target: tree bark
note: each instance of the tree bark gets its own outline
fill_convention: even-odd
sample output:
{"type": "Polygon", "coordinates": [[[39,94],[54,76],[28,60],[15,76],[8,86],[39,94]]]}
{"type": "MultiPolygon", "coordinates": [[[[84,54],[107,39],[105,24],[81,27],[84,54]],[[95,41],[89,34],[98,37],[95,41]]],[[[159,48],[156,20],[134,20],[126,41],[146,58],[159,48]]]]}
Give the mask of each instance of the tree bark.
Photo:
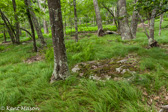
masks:
{"type": "Polygon", "coordinates": [[[114,16],[113,19],[113,25],[116,25],[117,27],[116,20],[115,16],[116,18],[115,7],[113,7],[114,16]]]}
{"type": "Polygon", "coordinates": [[[7,21],[5,16],[1,10],[0,8],[0,12],[2,20],[3,20],[6,27],[10,36],[12,43],[15,44],[15,36],[11,28],[12,27],[8,25],[7,21]]]}
{"type": "Polygon", "coordinates": [[[117,2],[117,19],[118,25],[117,32],[120,33],[121,31],[119,30],[121,30],[120,26],[119,15],[119,2],[117,2]]]}
{"type": "Polygon", "coordinates": [[[49,13],[50,17],[50,21],[52,33],[53,46],[54,50],[54,68],[53,73],[51,78],[50,83],[52,83],[57,80],[65,80],[69,75],[68,65],[67,63],[66,50],[64,42],[64,40],[63,25],[62,18],[61,5],[60,0],[48,0],[49,13]]]}
{"type": "Polygon", "coordinates": [[[115,6],[114,8],[114,12],[107,7],[102,3],[102,6],[110,13],[113,18],[113,23],[115,23],[117,30],[118,28],[117,21],[115,15],[115,6]]]}
{"type": "Polygon", "coordinates": [[[66,22],[66,18],[65,20],[63,28],[64,26],[64,36],[66,36],[66,25],[67,27],[66,22]]]}
{"type": "Polygon", "coordinates": [[[26,0],[28,1],[28,5],[30,6],[29,12],[30,10],[31,17],[33,21],[36,31],[42,45],[45,46],[46,46],[46,42],[44,40],[43,34],[42,34],[40,25],[34,12],[32,7],[31,2],[30,0],[26,0]]]}
{"type": "Polygon", "coordinates": [[[154,47],[156,47],[152,45],[156,42],[154,39],[154,31],[155,19],[156,9],[153,9],[151,16],[151,19],[149,29],[150,35],[148,39],[149,46],[154,47]]]}
{"type": "Polygon", "coordinates": [[[47,34],[49,33],[48,28],[48,24],[46,20],[44,18],[43,21],[44,33],[47,34]]]}
{"type": "Polygon", "coordinates": [[[129,27],[127,15],[126,2],[126,0],[118,0],[119,15],[120,26],[121,25],[122,26],[120,30],[121,34],[122,40],[129,40],[133,38],[132,35],[131,31],[129,27]]]}
{"type": "Polygon", "coordinates": [[[78,25],[77,20],[78,22],[77,18],[77,14],[76,5],[76,0],[73,0],[74,10],[74,14],[75,26],[75,41],[78,42],[78,25]]]}
{"type": "MultiPolygon", "coordinates": [[[[44,33],[47,34],[49,33],[48,28],[48,24],[46,20],[45,19],[44,17],[43,22],[44,33]]],[[[46,11],[46,10],[47,9],[43,8],[42,7],[39,0],[37,0],[38,5],[41,10],[43,10],[44,14],[46,11]]],[[[46,4],[46,0],[44,0],[44,4],[46,4]]]]}
{"type": "Polygon", "coordinates": [[[37,52],[37,48],[36,44],[35,33],[33,24],[30,13],[28,0],[24,0],[25,4],[27,8],[26,9],[29,22],[31,28],[33,40],[34,51],[37,52]]]}
{"type": "MultiPolygon", "coordinates": [[[[131,26],[131,30],[133,38],[136,38],[137,27],[138,25],[138,11],[134,8],[133,14],[132,17],[131,26]]],[[[139,0],[135,0],[135,4],[137,1],[139,0]]]]}
{"type": "Polygon", "coordinates": [[[138,14],[140,18],[141,22],[143,25],[144,30],[146,35],[148,38],[149,39],[150,38],[146,28],[144,24],[144,20],[142,18],[140,14],[138,14]]]}
{"type": "Polygon", "coordinates": [[[161,29],[163,20],[163,15],[164,14],[160,15],[160,19],[159,32],[159,36],[161,36],[161,32],[162,28],[161,29]]]}
{"type": "Polygon", "coordinates": [[[16,21],[15,24],[16,29],[15,27],[16,31],[16,43],[19,44],[20,43],[20,39],[19,34],[20,34],[19,27],[20,27],[19,24],[18,16],[16,10],[16,4],[15,0],[12,0],[14,12],[15,20],[16,21]]]}
{"type": "Polygon", "coordinates": [[[5,28],[3,32],[4,38],[4,43],[6,43],[6,33],[5,28]]]}
{"type": "Polygon", "coordinates": [[[103,36],[104,34],[102,23],[102,21],[99,8],[97,0],[93,0],[95,10],[96,16],[96,20],[98,27],[98,36],[103,36]]]}

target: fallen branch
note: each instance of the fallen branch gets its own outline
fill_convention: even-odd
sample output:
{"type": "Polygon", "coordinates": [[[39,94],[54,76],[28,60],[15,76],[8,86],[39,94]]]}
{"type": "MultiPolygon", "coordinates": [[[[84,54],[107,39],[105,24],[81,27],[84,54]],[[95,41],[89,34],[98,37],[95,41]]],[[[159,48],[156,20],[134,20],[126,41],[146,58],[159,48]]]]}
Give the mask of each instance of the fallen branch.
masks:
{"type": "Polygon", "coordinates": [[[106,31],[105,34],[114,34],[119,35],[119,33],[112,31],[106,31]]]}

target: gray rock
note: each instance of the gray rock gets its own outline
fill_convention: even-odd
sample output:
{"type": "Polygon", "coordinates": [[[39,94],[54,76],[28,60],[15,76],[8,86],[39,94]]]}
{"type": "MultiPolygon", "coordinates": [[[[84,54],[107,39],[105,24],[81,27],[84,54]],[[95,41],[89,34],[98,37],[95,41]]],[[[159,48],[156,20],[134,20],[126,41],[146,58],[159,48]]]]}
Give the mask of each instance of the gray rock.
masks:
{"type": "Polygon", "coordinates": [[[99,77],[95,75],[96,76],[90,76],[89,79],[98,80],[102,79],[100,78],[102,77],[99,77]]]}
{"type": "Polygon", "coordinates": [[[106,80],[110,80],[111,78],[111,76],[105,75],[106,80]]]}
{"type": "Polygon", "coordinates": [[[124,63],[128,61],[128,59],[124,59],[117,62],[118,63],[124,63]]]}
{"type": "Polygon", "coordinates": [[[72,72],[76,73],[77,72],[80,70],[79,66],[77,64],[72,70],[72,72]]]}

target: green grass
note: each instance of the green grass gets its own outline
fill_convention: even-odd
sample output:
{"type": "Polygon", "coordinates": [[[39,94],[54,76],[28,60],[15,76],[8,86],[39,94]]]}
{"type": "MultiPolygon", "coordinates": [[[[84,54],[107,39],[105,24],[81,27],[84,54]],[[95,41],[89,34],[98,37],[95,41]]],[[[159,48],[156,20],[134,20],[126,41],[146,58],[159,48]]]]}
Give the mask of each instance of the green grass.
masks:
{"type": "MultiPolygon", "coordinates": [[[[98,30],[97,26],[87,26],[81,25],[83,26],[79,26],[78,29],[79,32],[96,32],[98,30]]],[[[117,30],[116,26],[112,25],[103,25],[103,29],[106,30],[116,31],[117,30]]],[[[75,28],[69,28],[69,26],[66,30],[66,34],[71,34],[75,33],[75,28]]]]}
{"type": "MultiPolygon", "coordinates": [[[[41,112],[88,112],[148,112],[152,110],[152,112],[156,112],[156,108],[154,106],[149,106],[146,101],[142,100],[143,95],[143,91],[138,87],[146,88],[149,95],[154,94],[158,95],[160,90],[162,86],[168,87],[168,61],[167,50],[160,48],[156,48],[146,49],[145,47],[148,45],[147,38],[143,32],[140,29],[137,34],[137,38],[133,40],[129,41],[122,41],[120,36],[114,35],[107,35],[103,37],[98,37],[92,34],[88,37],[80,38],[79,43],[75,43],[73,39],[69,39],[65,41],[67,50],[67,54],[69,66],[70,70],[76,63],[88,61],[107,59],[117,57],[123,57],[130,53],[136,53],[140,59],[140,72],[132,76],[132,80],[130,81],[125,80],[121,81],[115,81],[111,80],[107,81],[96,81],[84,78],[80,78],[75,74],[71,73],[71,76],[65,81],[58,81],[53,84],[48,84],[53,70],[53,57],[52,42],[51,38],[46,38],[49,47],[40,52],[42,56],[45,55],[45,59],[41,61],[30,64],[24,63],[24,59],[25,60],[37,54],[33,52],[32,42],[24,44],[18,45],[0,45],[0,106],[9,106],[13,107],[20,106],[29,106],[34,107],[38,106],[41,112]]],[[[156,40],[161,44],[168,44],[167,29],[163,29],[162,35],[160,38],[158,35],[158,26],[159,22],[156,22],[155,35],[156,40]]],[[[165,20],[163,27],[167,25],[167,23],[165,20]]],[[[37,46],[40,47],[39,41],[37,46]]],[[[153,105],[156,103],[153,101],[153,105]]]]}

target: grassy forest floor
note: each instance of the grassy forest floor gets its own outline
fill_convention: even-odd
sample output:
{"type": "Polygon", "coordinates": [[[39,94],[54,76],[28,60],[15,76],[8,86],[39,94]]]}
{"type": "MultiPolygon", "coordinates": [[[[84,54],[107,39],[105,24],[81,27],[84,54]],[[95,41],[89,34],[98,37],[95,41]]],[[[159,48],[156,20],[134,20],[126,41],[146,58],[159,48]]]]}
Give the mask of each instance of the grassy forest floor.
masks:
{"type": "MultiPolygon", "coordinates": [[[[160,106],[168,104],[168,36],[168,28],[165,28],[168,22],[164,21],[162,33],[160,37],[158,36],[159,22],[156,22],[155,29],[155,38],[159,43],[160,47],[148,49],[148,40],[142,29],[138,29],[137,38],[130,41],[122,41],[120,36],[116,35],[107,35],[99,38],[94,34],[88,34],[80,35],[80,39],[78,43],[74,43],[73,37],[67,36],[65,42],[66,44],[69,67],[70,71],[77,63],[97,60],[103,67],[96,66],[90,73],[91,68],[83,69],[82,76],[78,73],[71,73],[71,76],[65,81],[58,81],[52,84],[48,84],[53,70],[53,57],[52,42],[51,38],[46,38],[49,47],[40,50],[37,54],[33,52],[32,42],[24,42],[20,45],[4,44],[0,44],[0,107],[12,106],[10,107],[24,106],[39,107],[41,112],[113,112],[150,112],[148,111],[156,112],[160,106]],[[108,61],[113,59],[117,59],[117,61],[125,59],[132,59],[128,66],[133,68],[130,69],[136,72],[134,73],[117,74],[116,72],[109,73],[109,70],[113,70],[113,68],[106,67],[109,65],[108,61]],[[93,73],[97,73],[96,69],[107,70],[108,72],[99,72],[99,75],[111,75],[111,80],[97,80],[89,79],[89,75],[93,73]]],[[[41,47],[38,41],[37,43],[39,48],[41,47]]],[[[110,65],[112,67],[114,63],[110,63],[110,65]]]]}

